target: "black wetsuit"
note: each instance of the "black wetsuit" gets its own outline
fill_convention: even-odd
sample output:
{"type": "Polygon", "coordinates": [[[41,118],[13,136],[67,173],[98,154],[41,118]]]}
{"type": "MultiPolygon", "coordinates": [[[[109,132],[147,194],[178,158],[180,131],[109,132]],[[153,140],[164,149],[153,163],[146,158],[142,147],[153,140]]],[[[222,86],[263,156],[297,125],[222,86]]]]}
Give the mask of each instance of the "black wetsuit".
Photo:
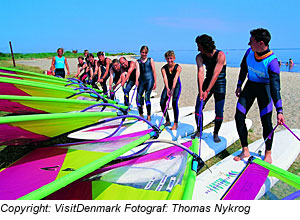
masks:
{"type": "MultiPolygon", "coordinates": [[[[109,58],[105,58],[103,62],[100,62],[100,60],[97,61],[98,63],[99,68],[101,68],[101,76],[99,77],[103,78],[103,82],[100,83],[102,87],[104,94],[108,93],[107,92],[107,79],[108,79],[110,74],[108,73],[106,77],[104,79],[103,77],[106,71],[106,67],[107,59],[109,58]]],[[[111,63],[109,67],[110,69],[111,67],[111,63]]]]}
{"type": "MultiPolygon", "coordinates": [[[[174,122],[177,123],[178,123],[179,112],[178,103],[181,92],[181,84],[180,77],[178,77],[177,83],[176,83],[173,94],[172,99],[172,104],[174,115],[174,122]]],[[[161,68],[164,68],[165,70],[168,81],[168,87],[171,90],[173,87],[174,78],[175,78],[178,66],[180,65],[176,64],[175,65],[171,73],[170,72],[168,67],[168,63],[161,68]]],[[[162,112],[164,112],[168,98],[167,93],[167,88],[165,87],[164,87],[161,97],[160,104],[162,112]]],[[[170,121],[170,120],[168,112],[167,110],[165,115],[166,117],[166,121],[170,121]]]]}
{"type": "MultiPolygon", "coordinates": [[[[92,80],[90,80],[91,75],[91,71],[90,70],[89,72],[89,78],[90,84],[91,84],[93,88],[98,88],[96,85],[97,79],[99,79],[95,76],[97,75],[92,76],[92,80]]],[[[90,62],[89,64],[89,68],[93,70],[93,73],[95,73],[96,67],[96,61],[92,62],[94,63],[90,62]]]]}
{"type": "MultiPolygon", "coordinates": [[[[81,81],[85,83],[87,76],[88,78],[88,73],[86,72],[86,68],[84,68],[84,73],[80,75],[82,76],[79,77],[80,81],[81,81]]],[[[78,68],[81,68],[87,63],[83,62],[82,64],[78,63],[78,68]]]]}
{"type": "MultiPolygon", "coordinates": [[[[131,74],[124,88],[123,87],[124,97],[124,104],[128,106],[129,104],[129,93],[131,89],[135,84],[136,80],[136,69],[134,69],[131,73],[131,74]]],[[[128,61],[128,67],[126,68],[123,67],[125,72],[127,72],[127,74],[130,67],[131,62],[134,62],[132,61],[128,61]]]]}
{"type": "MultiPolygon", "coordinates": [[[[215,121],[214,134],[218,134],[220,128],[223,121],[223,116],[225,100],[226,90],[226,65],[223,65],[223,67],[213,87],[212,88],[203,104],[203,110],[208,100],[212,97],[210,96],[214,95],[215,105],[215,116],[216,114],[215,121]]],[[[213,56],[214,57],[208,57],[202,54],[201,54],[203,61],[203,63],[206,67],[206,77],[203,83],[202,90],[203,92],[206,91],[213,76],[215,67],[217,63],[218,53],[219,55],[220,50],[216,50],[213,56]]],[[[197,125],[198,132],[200,130],[200,126],[202,126],[203,125],[198,125],[198,120],[200,104],[200,98],[198,93],[195,110],[195,118],[197,125]]],[[[203,117],[202,119],[202,124],[203,122],[203,117]]]]}
{"type": "Polygon", "coordinates": [[[137,94],[137,105],[139,110],[139,114],[142,115],[143,113],[143,109],[142,107],[144,103],[144,100],[143,95],[145,91],[145,99],[147,111],[147,115],[150,116],[151,114],[151,106],[150,97],[154,84],[154,78],[151,63],[151,58],[148,58],[146,62],[144,64],[139,58],[138,61],[140,70],[139,83],[137,94]]]}
{"type": "MultiPolygon", "coordinates": [[[[237,105],[235,118],[238,132],[241,142],[242,147],[248,146],[247,137],[248,134],[245,122],[246,115],[256,98],[257,100],[260,111],[260,116],[263,128],[263,136],[265,140],[273,130],[272,123],[272,115],[273,101],[278,113],[282,113],[282,104],[280,92],[280,69],[277,58],[272,51],[268,50],[259,54],[255,54],[249,47],[242,61],[241,66],[237,88],[241,88],[248,72],[248,79],[240,95],[237,105]]],[[[273,134],[272,137],[266,141],[266,150],[271,150],[272,146],[273,134]]]]}
{"type": "MultiPolygon", "coordinates": [[[[122,67],[120,67],[119,71],[115,70],[113,66],[110,67],[113,72],[113,87],[118,82],[121,76],[122,71],[122,67]]],[[[115,96],[115,92],[114,91],[110,91],[110,98],[114,100],[115,96]]]]}

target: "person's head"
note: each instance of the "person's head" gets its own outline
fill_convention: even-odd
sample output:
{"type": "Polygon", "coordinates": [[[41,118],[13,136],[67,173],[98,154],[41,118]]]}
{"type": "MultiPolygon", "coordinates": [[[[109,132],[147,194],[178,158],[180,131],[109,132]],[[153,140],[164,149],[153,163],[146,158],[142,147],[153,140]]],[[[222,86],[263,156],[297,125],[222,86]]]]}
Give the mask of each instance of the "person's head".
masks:
{"type": "Polygon", "coordinates": [[[196,42],[198,47],[198,51],[200,51],[202,53],[213,53],[213,52],[216,48],[215,43],[212,38],[211,36],[204,34],[200,36],[198,36],[196,37],[195,42],[196,42]]]}
{"type": "Polygon", "coordinates": [[[88,50],[84,50],[84,56],[87,57],[89,53],[89,51],[88,50]]]}
{"type": "Polygon", "coordinates": [[[165,53],[165,58],[168,64],[169,65],[170,65],[174,64],[175,58],[175,54],[173,50],[170,50],[165,53]]]}
{"type": "Polygon", "coordinates": [[[126,58],[125,57],[121,57],[119,60],[120,64],[125,68],[128,68],[129,63],[128,62],[126,58]]]}
{"type": "Polygon", "coordinates": [[[91,53],[89,53],[88,56],[88,58],[90,62],[94,62],[94,55],[91,53]]]}
{"type": "Polygon", "coordinates": [[[142,46],[140,50],[140,54],[142,59],[146,59],[149,51],[149,48],[146,46],[142,46]]]}
{"type": "Polygon", "coordinates": [[[271,40],[271,36],[268,30],[267,29],[259,28],[258,29],[254,29],[250,31],[250,36],[251,34],[250,40],[248,44],[251,48],[253,51],[258,52],[262,52],[266,50],[268,48],[270,40],[271,40]]]}
{"type": "Polygon", "coordinates": [[[58,48],[57,51],[58,56],[62,56],[64,52],[63,48],[58,48]]]}
{"type": "Polygon", "coordinates": [[[121,70],[120,69],[120,64],[118,59],[113,59],[112,62],[112,67],[117,71],[121,70]]]}
{"type": "Polygon", "coordinates": [[[82,64],[84,62],[84,58],[81,56],[79,56],[78,59],[79,64],[82,64]]]}
{"type": "Polygon", "coordinates": [[[105,53],[102,51],[101,51],[97,53],[97,56],[100,61],[103,62],[105,58],[105,53]]]}

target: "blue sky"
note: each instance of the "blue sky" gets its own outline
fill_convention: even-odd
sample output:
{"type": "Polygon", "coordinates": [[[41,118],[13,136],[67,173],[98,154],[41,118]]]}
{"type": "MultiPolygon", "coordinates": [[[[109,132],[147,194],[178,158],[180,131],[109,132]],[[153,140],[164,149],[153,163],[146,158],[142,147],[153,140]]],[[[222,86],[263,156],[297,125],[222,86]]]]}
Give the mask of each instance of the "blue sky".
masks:
{"type": "Polygon", "coordinates": [[[197,1],[189,0],[183,1],[171,0],[158,1],[154,0],[150,1],[121,1],[117,0],[111,1],[97,0],[93,1],[61,0],[46,0],[42,1],[34,0],[2,0],[0,17],[2,30],[0,36],[0,52],[9,52],[8,42],[12,40],[14,52],[24,53],[29,52],[54,52],[59,46],[68,50],[77,49],[81,51],[85,49],[92,51],[121,51],[126,52],[137,51],[143,45],[148,45],[151,50],[196,50],[195,37],[204,33],[211,35],[214,39],[218,48],[223,49],[240,49],[247,48],[250,30],[259,27],[263,27],[270,30],[272,37],[271,48],[300,48],[300,0],[281,1],[277,0],[225,0],[197,1]]]}

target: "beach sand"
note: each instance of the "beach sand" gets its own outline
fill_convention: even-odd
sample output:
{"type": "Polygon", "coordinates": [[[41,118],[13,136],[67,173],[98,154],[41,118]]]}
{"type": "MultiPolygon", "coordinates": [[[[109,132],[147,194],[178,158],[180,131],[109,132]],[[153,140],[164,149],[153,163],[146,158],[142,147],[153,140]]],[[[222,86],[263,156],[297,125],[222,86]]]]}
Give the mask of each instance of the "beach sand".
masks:
{"type": "MultiPolygon", "coordinates": [[[[300,129],[300,119],[299,115],[300,111],[300,90],[298,86],[300,85],[300,73],[285,72],[281,72],[281,94],[283,102],[283,108],[286,124],[291,128],[295,128],[300,129]]],[[[190,64],[180,64],[182,67],[182,72],[180,76],[182,84],[182,90],[179,102],[180,107],[187,106],[194,106],[198,92],[197,83],[197,70],[196,65],[190,64]]],[[[237,98],[235,95],[235,91],[237,83],[239,71],[239,68],[227,68],[227,83],[224,116],[224,122],[234,120],[235,111],[237,102],[237,98]]],[[[251,141],[253,141],[262,138],[262,128],[259,115],[259,110],[256,102],[255,102],[246,117],[252,120],[253,124],[248,136],[251,141]]],[[[280,198],[282,198],[291,193],[296,191],[296,189],[280,181],[272,189],[270,194],[272,197],[264,196],[263,199],[280,198]]],[[[33,66],[37,66],[44,70],[49,70],[51,63],[51,59],[36,59],[34,60],[20,60],[16,63],[33,66]]],[[[157,96],[159,98],[164,86],[162,76],[160,70],[165,63],[161,62],[155,62],[157,77],[157,87],[155,91],[157,92],[157,96]]],[[[75,74],[77,70],[77,59],[67,59],[70,67],[71,74],[75,74]]],[[[299,154],[292,166],[293,173],[300,175],[300,168],[299,166],[300,156],[299,154]]],[[[207,104],[204,110],[214,110],[214,101],[212,97],[207,104]]],[[[273,125],[275,125],[277,121],[276,116],[276,111],[273,106],[273,125]]],[[[127,56],[127,60],[134,60],[133,56],[127,56]]],[[[283,126],[279,126],[276,131],[285,129],[283,126]]],[[[113,59],[118,57],[109,57],[113,59]]]]}
{"type": "MultiPolygon", "coordinates": [[[[300,129],[300,116],[298,115],[300,112],[300,91],[298,87],[300,84],[300,73],[285,72],[281,72],[281,92],[283,103],[283,107],[286,124],[291,128],[296,128],[300,129]]],[[[180,107],[187,106],[194,106],[198,92],[197,83],[197,70],[195,64],[180,64],[182,67],[182,72],[180,76],[182,84],[182,90],[179,102],[180,107]]],[[[239,72],[239,68],[227,68],[227,74],[226,76],[227,82],[224,115],[224,122],[234,120],[237,98],[235,95],[235,91],[239,72]]],[[[253,121],[252,132],[249,132],[249,136],[252,141],[262,137],[262,128],[259,115],[259,110],[256,102],[255,102],[246,117],[253,121]]],[[[20,60],[16,62],[18,63],[31,66],[37,66],[44,70],[48,70],[51,65],[51,59],[34,59],[32,60],[20,60]]],[[[157,78],[157,86],[156,90],[159,98],[164,86],[160,69],[166,63],[160,62],[155,62],[157,78]]],[[[75,74],[77,70],[77,59],[68,59],[71,74],[75,74]]],[[[204,110],[214,110],[214,101],[212,97],[207,104],[204,110]]],[[[273,107],[273,124],[276,125],[276,111],[273,107]]],[[[127,60],[134,60],[133,56],[127,56],[127,60]]],[[[277,129],[279,130],[283,129],[283,125],[277,129]]],[[[119,57],[109,57],[113,59],[119,57]]]]}

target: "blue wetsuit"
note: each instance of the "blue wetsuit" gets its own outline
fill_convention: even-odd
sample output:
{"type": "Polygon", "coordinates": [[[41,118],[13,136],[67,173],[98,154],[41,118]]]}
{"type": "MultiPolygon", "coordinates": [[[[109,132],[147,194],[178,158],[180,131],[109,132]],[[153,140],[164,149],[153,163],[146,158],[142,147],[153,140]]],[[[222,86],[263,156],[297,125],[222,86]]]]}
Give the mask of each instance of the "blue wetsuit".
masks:
{"type": "MultiPolygon", "coordinates": [[[[176,85],[174,89],[172,100],[172,104],[174,115],[174,122],[177,123],[178,123],[179,112],[178,103],[181,92],[181,83],[180,78],[179,76],[176,85]]],[[[163,68],[164,68],[166,72],[166,74],[168,81],[168,86],[170,90],[171,90],[173,86],[173,82],[176,75],[177,69],[179,65],[177,63],[174,67],[171,73],[170,72],[167,64],[162,67],[163,68]]],[[[167,93],[167,89],[168,88],[164,87],[161,97],[160,104],[162,112],[164,111],[166,107],[166,103],[168,99],[167,93]]],[[[167,110],[165,115],[166,117],[166,121],[170,121],[170,120],[168,112],[167,110]]]]}
{"type": "MultiPolygon", "coordinates": [[[[126,82],[124,89],[123,87],[124,97],[124,103],[127,107],[129,104],[129,93],[131,89],[135,84],[136,80],[136,69],[134,69],[131,73],[127,83],[126,82]]],[[[128,61],[128,67],[126,68],[123,67],[126,72],[128,73],[128,71],[130,67],[131,62],[134,62],[132,61],[128,61]]]]}
{"type": "MultiPolygon", "coordinates": [[[[245,122],[246,115],[251,107],[256,97],[260,111],[260,116],[263,128],[263,136],[265,140],[273,129],[272,124],[272,115],[273,101],[277,111],[277,113],[282,113],[282,104],[280,92],[280,69],[277,58],[272,51],[268,50],[260,54],[256,54],[249,47],[242,61],[237,88],[241,88],[242,85],[248,73],[248,79],[240,95],[237,105],[235,118],[238,132],[241,142],[242,147],[248,146],[247,137],[248,134],[245,122]]],[[[272,146],[273,134],[272,137],[266,141],[266,150],[271,150],[272,146]]]]}
{"type": "MultiPolygon", "coordinates": [[[[208,100],[212,97],[210,96],[214,95],[215,105],[215,116],[216,114],[215,121],[214,134],[218,134],[220,128],[223,121],[223,116],[225,100],[226,90],[226,65],[224,65],[213,87],[212,88],[203,104],[203,110],[208,100]]],[[[214,70],[217,63],[218,53],[219,55],[220,50],[216,50],[215,55],[214,53],[213,57],[208,57],[202,54],[201,54],[203,61],[203,63],[206,67],[206,77],[203,83],[202,90],[203,92],[206,91],[213,76],[214,70]]],[[[200,98],[198,93],[195,110],[195,118],[197,125],[198,132],[200,130],[200,126],[202,126],[203,125],[198,125],[198,120],[200,104],[200,98]]],[[[202,124],[203,122],[203,117],[202,119],[202,124]]]]}
{"type": "Polygon", "coordinates": [[[137,105],[139,110],[139,114],[142,115],[143,113],[143,107],[144,101],[143,97],[144,91],[145,93],[145,99],[147,111],[147,115],[150,116],[151,114],[151,106],[150,97],[154,84],[154,78],[151,63],[151,58],[148,58],[146,62],[144,64],[139,58],[138,61],[140,69],[139,84],[137,92],[137,105]]]}
{"type": "Polygon", "coordinates": [[[64,71],[65,65],[65,58],[63,55],[60,59],[58,56],[55,56],[55,76],[63,78],[65,78],[65,69],[64,71]]]}

